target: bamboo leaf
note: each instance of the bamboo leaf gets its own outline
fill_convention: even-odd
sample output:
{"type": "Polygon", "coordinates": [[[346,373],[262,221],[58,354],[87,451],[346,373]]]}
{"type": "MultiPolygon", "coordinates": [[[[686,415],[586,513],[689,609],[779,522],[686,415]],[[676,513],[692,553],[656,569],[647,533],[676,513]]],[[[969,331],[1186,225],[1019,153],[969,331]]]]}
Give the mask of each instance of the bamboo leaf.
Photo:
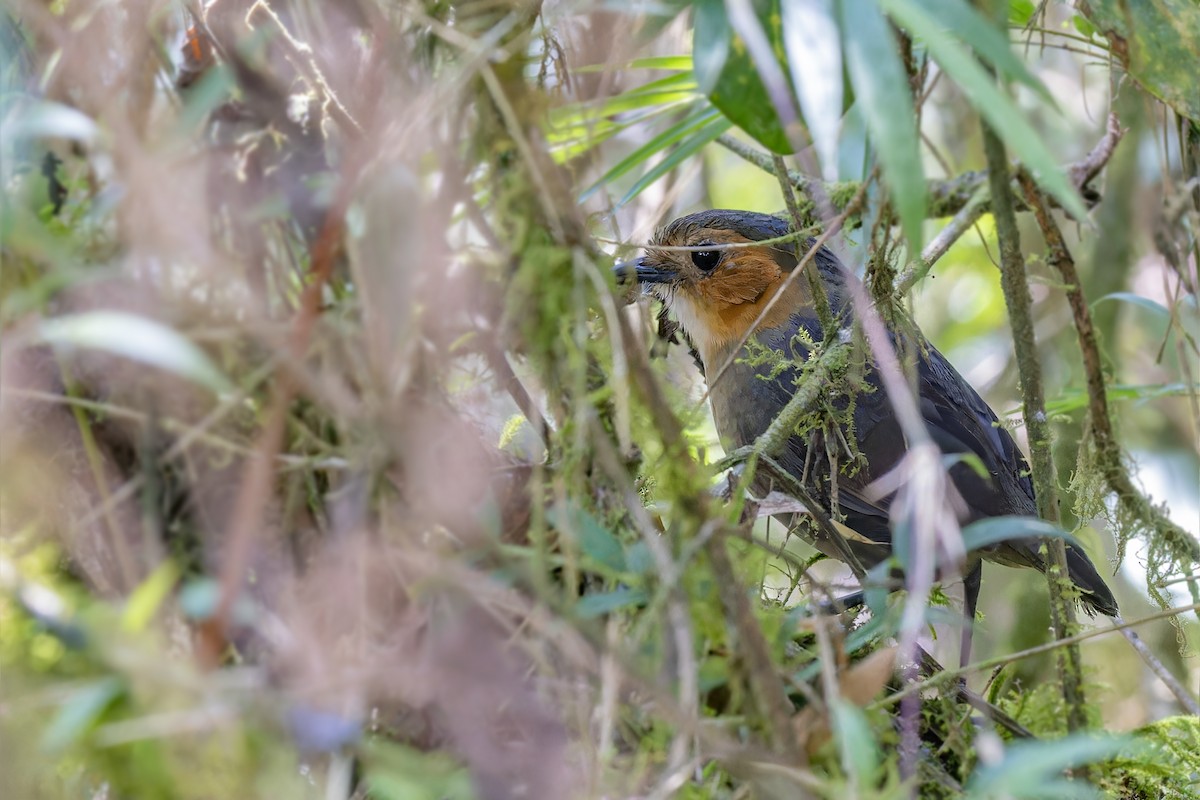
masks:
{"type": "Polygon", "coordinates": [[[684,139],[720,116],[718,111],[709,106],[705,106],[669,128],[634,151],[615,165],[583,193],[580,197],[580,203],[584,202],[602,187],[618,179],[630,171],[646,162],[651,156],[684,139]]]}
{"type": "MultiPolygon", "coordinates": [[[[696,4],[693,52],[694,70],[699,88],[722,114],[753,138],[772,151],[781,154],[790,153],[792,148],[752,57],[744,41],[734,33],[728,20],[723,0],[700,0],[696,4]]],[[[782,19],[779,0],[757,0],[754,4],[757,15],[767,37],[786,74],[787,67],[783,62],[782,19]]]]}
{"type": "Polygon", "coordinates": [[[200,348],[178,332],[154,320],[118,311],[94,311],[46,320],[39,325],[39,339],[52,345],[101,349],[146,364],[173,372],[215,392],[231,391],[233,385],[200,348]]]}
{"type": "Polygon", "coordinates": [[[723,116],[710,121],[693,136],[683,142],[669,155],[643,175],[627,193],[616,204],[617,209],[629,202],[655,181],[669,172],[685,160],[724,133],[734,124],[723,116]]]}
{"type": "Polygon", "coordinates": [[[907,76],[898,54],[891,29],[874,0],[840,0],[842,43],[851,83],[874,147],[882,164],[887,184],[911,252],[921,252],[922,230],[927,202],[925,178],[920,158],[918,130],[907,76]]]}
{"type": "Polygon", "coordinates": [[[1000,74],[1026,85],[1052,106],[1056,105],[1053,97],[1042,81],[1032,74],[1012,50],[1008,38],[986,18],[962,0],[922,0],[924,8],[942,24],[943,28],[942,37],[948,32],[959,38],[982,58],[989,62],[1000,74]]]}
{"type": "Polygon", "coordinates": [[[1002,516],[982,519],[965,526],[962,530],[962,537],[964,548],[969,551],[981,550],[1003,542],[1026,538],[1053,538],[1060,539],[1080,549],[1084,549],[1075,537],[1061,528],[1043,520],[1031,517],[1013,516],[1002,516]]]}
{"type": "Polygon", "coordinates": [[[1018,157],[1039,185],[1055,197],[1066,210],[1078,219],[1084,219],[1087,212],[1082,200],[1042,141],[1040,137],[1009,97],[999,90],[993,77],[988,75],[973,55],[958,42],[944,34],[941,24],[914,0],[880,0],[883,7],[895,21],[923,40],[931,55],[949,77],[957,83],[973,106],[996,132],[1010,151],[1018,157]]]}
{"type": "Polygon", "coordinates": [[[838,143],[844,96],[843,64],[833,0],[813,0],[809,2],[785,3],[782,8],[783,22],[783,36],[792,77],[801,111],[806,121],[826,177],[832,180],[836,175],[838,143]]]}

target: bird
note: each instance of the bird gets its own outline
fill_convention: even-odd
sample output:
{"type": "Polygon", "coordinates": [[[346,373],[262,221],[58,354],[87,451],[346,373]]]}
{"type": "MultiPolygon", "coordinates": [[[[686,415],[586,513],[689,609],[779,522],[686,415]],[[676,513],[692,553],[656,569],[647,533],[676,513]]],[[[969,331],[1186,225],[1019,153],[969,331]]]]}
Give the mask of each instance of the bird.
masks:
{"type": "MultiPolygon", "coordinates": [[[[719,208],[683,216],[658,229],[641,258],[614,267],[619,283],[635,283],[662,302],[675,318],[706,380],[716,431],[727,450],[749,446],[765,432],[794,394],[800,367],[815,345],[825,339],[813,292],[804,276],[787,281],[815,240],[795,236],[787,220],[768,214],[719,208]],[[767,351],[784,355],[785,359],[760,357],[767,351]]],[[[958,456],[947,472],[962,501],[959,514],[961,524],[998,516],[1037,517],[1035,492],[1027,462],[1013,438],[980,395],[914,325],[887,329],[894,344],[915,354],[915,384],[919,411],[932,440],[946,456],[958,456]]],[[[861,466],[856,473],[837,475],[837,494],[832,493],[824,450],[793,431],[777,462],[829,506],[836,495],[836,507],[829,510],[854,534],[830,556],[850,550],[868,569],[887,560],[893,548],[888,509],[896,492],[880,497],[874,482],[897,467],[908,451],[906,439],[872,361],[862,371],[863,390],[838,401],[847,418],[840,436],[853,438],[861,466]]],[[[969,555],[964,578],[964,660],[981,583],[980,559],[1046,571],[1040,538],[1016,538],[969,555]]],[[[1086,611],[1116,617],[1119,609],[1113,594],[1084,551],[1068,542],[1066,552],[1069,576],[1086,611]]],[[[845,272],[834,253],[821,245],[811,259],[828,302],[830,317],[841,330],[849,327],[855,319],[845,272]]],[[[760,496],[771,489],[770,476],[758,471],[751,489],[760,496]]]]}

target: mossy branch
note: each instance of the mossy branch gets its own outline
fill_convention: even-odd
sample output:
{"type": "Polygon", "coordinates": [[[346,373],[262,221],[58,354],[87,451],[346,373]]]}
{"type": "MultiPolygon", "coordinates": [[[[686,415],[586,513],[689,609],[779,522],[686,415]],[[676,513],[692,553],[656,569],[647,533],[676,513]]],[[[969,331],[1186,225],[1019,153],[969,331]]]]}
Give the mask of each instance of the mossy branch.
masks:
{"type": "MultiPolygon", "coordinates": [[[[1046,413],[1040,361],[1037,354],[1030,295],[1012,198],[1008,188],[1011,182],[1004,146],[997,134],[985,123],[983,131],[983,143],[989,169],[993,214],[995,219],[1001,259],[1001,283],[1012,326],[1014,345],[1022,392],[1023,408],[1031,455],[1032,475],[1040,517],[1051,522],[1059,521],[1057,489],[1049,426],[1046,413]]],[[[1065,546],[1060,538],[1046,542],[1048,557],[1047,570],[1051,616],[1056,638],[1063,640],[1074,626],[1074,609],[1060,581],[1068,575],[1065,546]]],[[[1080,655],[1077,646],[1067,646],[1059,660],[1064,697],[1068,706],[1068,728],[1073,731],[1085,728],[1087,720],[1080,655]]]]}
{"type": "MultiPolygon", "coordinates": [[[[1110,489],[1117,494],[1119,503],[1128,502],[1128,495],[1114,487],[1113,475],[1118,472],[1116,485],[1132,490],[1132,482],[1124,469],[1119,446],[1113,431],[1099,347],[1089,308],[1083,293],[1075,263],[1059,228],[1050,213],[1044,197],[1030,176],[1022,171],[1019,175],[1021,186],[1040,226],[1049,251],[1049,261],[1062,277],[1077,333],[1085,370],[1091,422],[1090,429],[1101,470],[1110,489]]],[[[1189,713],[1200,715],[1200,705],[1132,631],[1124,631],[1131,645],[1189,713]]],[[[1142,503],[1153,514],[1162,516],[1143,496],[1142,503]]],[[[1180,529],[1184,541],[1194,541],[1180,529]]],[[[1175,526],[1170,520],[1164,520],[1168,526],[1175,526]]],[[[1141,516],[1149,524],[1153,519],[1141,516]]],[[[1154,530],[1163,530],[1158,524],[1154,530]]]]}
{"type": "MultiPolygon", "coordinates": [[[[987,169],[961,173],[953,178],[927,181],[928,204],[925,217],[932,219],[952,217],[969,204],[981,188],[991,184],[987,169]]],[[[826,194],[835,212],[844,212],[862,184],[857,181],[824,182],[793,169],[787,173],[790,183],[804,195],[811,196],[813,192],[821,191],[826,194]]],[[[748,162],[771,174],[775,172],[774,159],[771,155],[728,134],[717,137],[717,142],[748,162]]],[[[1097,163],[1093,152],[1086,157],[1065,167],[1067,172],[1073,178],[1090,180],[1096,173],[1091,171],[1097,163]]],[[[1013,182],[1008,181],[1008,198],[1017,212],[1030,210],[1013,182]]],[[[1097,193],[1089,191],[1084,193],[1085,202],[1093,206],[1100,199],[1097,193]]],[[[855,216],[851,216],[846,227],[855,228],[860,220],[855,216]]]]}

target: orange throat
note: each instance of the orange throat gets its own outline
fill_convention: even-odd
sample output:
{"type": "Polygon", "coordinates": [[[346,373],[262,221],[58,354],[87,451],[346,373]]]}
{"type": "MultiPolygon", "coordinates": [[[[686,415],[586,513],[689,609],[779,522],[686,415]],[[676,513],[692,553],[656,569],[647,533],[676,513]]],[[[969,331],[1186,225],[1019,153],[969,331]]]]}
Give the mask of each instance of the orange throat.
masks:
{"type": "Polygon", "coordinates": [[[681,287],[675,294],[673,308],[683,328],[695,344],[707,371],[719,369],[740,342],[755,331],[784,324],[795,310],[804,306],[805,298],[801,276],[797,276],[784,288],[788,275],[772,262],[766,259],[761,269],[741,269],[727,276],[713,275],[691,286],[681,287]],[[772,304],[773,299],[782,291],[783,295],[772,304]]]}

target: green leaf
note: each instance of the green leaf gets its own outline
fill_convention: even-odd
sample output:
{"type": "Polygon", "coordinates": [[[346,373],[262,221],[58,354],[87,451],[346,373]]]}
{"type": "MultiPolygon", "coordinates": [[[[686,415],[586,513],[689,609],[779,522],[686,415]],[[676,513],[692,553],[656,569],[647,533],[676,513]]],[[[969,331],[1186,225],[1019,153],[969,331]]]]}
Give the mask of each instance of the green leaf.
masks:
{"type": "Polygon", "coordinates": [[[1096,35],[1097,31],[1094,25],[1085,17],[1078,13],[1072,17],[1073,26],[1080,34],[1090,39],[1096,35]]]}
{"type": "Polygon", "coordinates": [[[950,79],[957,83],[971,103],[1004,142],[1010,151],[1018,157],[1038,184],[1056,198],[1066,211],[1079,220],[1086,218],[1086,209],[1078,193],[1042,142],[1042,138],[1033,128],[1007,95],[1000,91],[993,77],[988,75],[973,55],[955,40],[944,35],[941,24],[926,12],[924,6],[914,0],[879,0],[894,20],[924,41],[929,52],[950,79]]]}
{"type": "MultiPolygon", "coordinates": [[[[1197,90],[1196,66],[1200,59],[1200,4],[1194,0],[1159,0],[1136,2],[1125,0],[1091,0],[1078,4],[1079,10],[1095,28],[1113,42],[1112,52],[1126,64],[1132,77],[1147,91],[1168,105],[1184,117],[1200,123],[1200,94],[1197,90]]],[[[1082,34],[1085,30],[1077,24],[1082,34]]]]}
{"type": "Polygon", "coordinates": [[[982,58],[989,62],[1000,74],[1026,85],[1052,106],[1056,105],[1052,95],[1042,81],[1032,74],[1022,60],[1015,55],[1004,32],[996,27],[986,18],[962,0],[922,0],[923,8],[934,16],[943,25],[942,37],[948,32],[959,38],[982,58]]]}
{"type": "Polygon", "coordinates": [[[643,605],[650,599],[648,594],[645,590],[622,586],[612,591],[586,594],[577,602],[575,609],[577,615],[582,618],[589,619],[598,617],[626,607],[643,605]]]}
{"type": "Polygon", "coordinates": [[[873,144],[883,168],[887,184],[911,252],[921,252],[923,225],[927,204],[925,179],[920,157],[918,132],[907,75],[899,57],[892,31],[875,0],[840,0],[842,43],[851,83],[873,144]]]}
{"type": "MultiPolygon", "coordinates": [[[[1108,385],[1106,395],[1110,403],[1123,400],[1149,400],[1169,396],[1185,396],[1191,394],[1200,393],[1200,384],[1172,383],[1151,385],[1108,385]]],[[[1050,415],[1066,414],[1089,405],[1090,399],[1086,389],[1076,389],[1046,402],[1046,412],[1050,415]]],[[[1021,413],[1020,407],[1007,411],[1006,416],[1015,416],[1021,413]]]]}
{"type": "Polygon", "coordinates": [[[1007,746],[1002,761],[977,769],[968,785],[969,797],[975,800],[1006,797],[1019,798],[1046,797],[1047,784],[1054,780],[1063,770],[1106,759],[1128,752],[1133,740],[1126,736],[1099,737],[1088,734],[1077,734],[1054,741],[1038,741],[1020,742],[1007,746]]]}
{"type": "Polygon", "coordinates": [[[1166,307],[1156,301],[1146,297],[1127,292],[1114,292],[1103,296],[1097,299],[1091,304],[1093,308],[1105,302],[1123,302],[1138,306],[1151,312],[1165,320],[1170,319],[1171,313],[1166,307]]]}
{"type": "MultiPolygon", "coordinates": [[[[627,70],[640,69],[646,69],[670,71],[691,71],[693,63],[692,55],[679,55],[677,56],[661,56],[636,59],[622,68],[627,70]]],[[[608,72],[613,69],[612,65],[601,63],[574,68],[574,72],[581,73],[608,72]]]]}
{"type": "Polygon", "coordinates": [[[43,735],[41,743],[43,749],[50,752],[58,752],[79,739],[92,729],[103,714],[125,691],[124,681],[115,676],[110,676],[94,682],[72,693],[63,704],[43,735]]]}
{"type": "Polygon", "coordinates": [[[1082,545],[1071,534],[1059,527],[1043,520],[1031,517],[1017,516],[1002,516],[982,519],[965,526],[962,530],[963,547],[968,551],[978,551],[1002,542],[1025,538],[1058,538],[1082,550],[1082,545]]]}
{"type": "Polygon", "coordinates": [[[125,603],[121,618],[121,625],[124,630],[134,632],[142,631],[153,618],[176,584],[180,576],[179,570],[172,561],[165,561],[144,580],[130,595],[125,603]]]}
{"type": "Polygon", "coordinates": [[[17,140],[31,138],[62,138],[81,142],[86,144],[94,141],[98,134],[98,128],[92,119],[77,109],[52,101],[39,100],[33,103],[16,114],[12,120],[5,125],[5,136],[17,140]]]}
{"type": "Polygon", "coordinates": [[[1009,23],[1014,26],[1023,27],[1029,23],[1036,11],[1036,7],[1032,0],[1010,0],[1008,16],[1009,23]]]}
{"type": "MultiPolygon", "coordinates": [[[[792,152],[792,148],[745,41],[734,34],[727,17],[723,0],[699,0],[696,4],[693,49],[694,71],[699,88],[722,114],[757,141],[775,153],[784,154],[792,152]]],[[[779,0],[753,0],[756,14],[785,75],[788,69],[783,62],[782,19],[779,0]]]]}
{"type": "Polygon", "coordinates": [[[94,311],[44,320],[37,329],[40,341],[57,346],[99,349],[175,373],[215,392],[230,392],[234,387],[202,350],[176,331],[156,321],[120,311],[94,311]]]}
{"type": "Polygon", "coordinates": [[[942,460],[944,468],[948,470],[957,464],[961,463],[969,467],[976,475],[985,480],[991,480],[991,475],[986,466],[978,455],[972,452],[965,453],[952,453],[943,455],[942,460]]]}
{"type": "Polygon", "coordinates": [[[718,111],[710,106],[705,105],[647,142],[616,164],[591,186],[580,195],[579,202],[583,203],[602,187],[618,179],[625,174],[649,160],[651,156],[684,139],[720,116],[718,111]]]}
{"type": "Polygon", "coordinates": [[[608,530],[593,516],[584,510],[573,507],[558,505],[551,509],[548,515],[549,520],[560,532],[573,538],[578,544],[582,553],[604,567],[618,573],[625,571],[626,567],[624,549],[618,538],[608,530]]]}
{"type": "Polygon", "coordinates": [[[865,786],[874,784],[879,762],[879,753],[875,735],[864,713],[853,704],[841,699],[836,699],[832,706],[832,728],[839,750],[843,755],[843,762],[848,763],[855,773],[859,785],[865,786]]]}
{"type": "Polygon", "coordinates": [[[825,175],[829,177],[836,176],[838,143],[844,106],[845,88],[844,72],[834,5],[834,0],[811,0],[807,2],[787,2],[782,6],[783,37],[797,97],[825,175]]]}
{"type": "Polygon", "coordinates": [[[649,547],[645,541],[638,541],[625,548],[626,571],[635,574],[643,575],[651,573],[655,567],[655,562],[649,547]]]}
{"type": "Polygon", "coordinates": [[[548,120],[546,134],[556,160],[562,163],[581,154],[632,126],[647,122],[677,107],[697,102],[700,98],[693,75],[689,72],[670,76],[642,85],[599,103],[575,103],[552,110],[548,120]]]}
{"type": "Polygon", "coordinates": [[[732,48],[732,32],[722,0],[698,0],[695,4],[695,14],[693,34],[693,74],[701,92],[707,95],[713,91],[725,66],[732,48]]]}
{"type": "Polygon", "coordinates": [[[372,739],[359,748],[364,768],[364,779],[373,800],[471,800],[476,797],[468,770],[448,754],[435,751],[424,752],[382,739],[372,739]]]}
{"type": "Polygon", "coordinates": [[[619,208],[629,202],[655,181],[667,173],[732,127],[733,123],[722,116],[709,122],[692,136],[683,142],[669,155],[643,175],[625,195],[615,204],[615,208],[619,208]]]}

